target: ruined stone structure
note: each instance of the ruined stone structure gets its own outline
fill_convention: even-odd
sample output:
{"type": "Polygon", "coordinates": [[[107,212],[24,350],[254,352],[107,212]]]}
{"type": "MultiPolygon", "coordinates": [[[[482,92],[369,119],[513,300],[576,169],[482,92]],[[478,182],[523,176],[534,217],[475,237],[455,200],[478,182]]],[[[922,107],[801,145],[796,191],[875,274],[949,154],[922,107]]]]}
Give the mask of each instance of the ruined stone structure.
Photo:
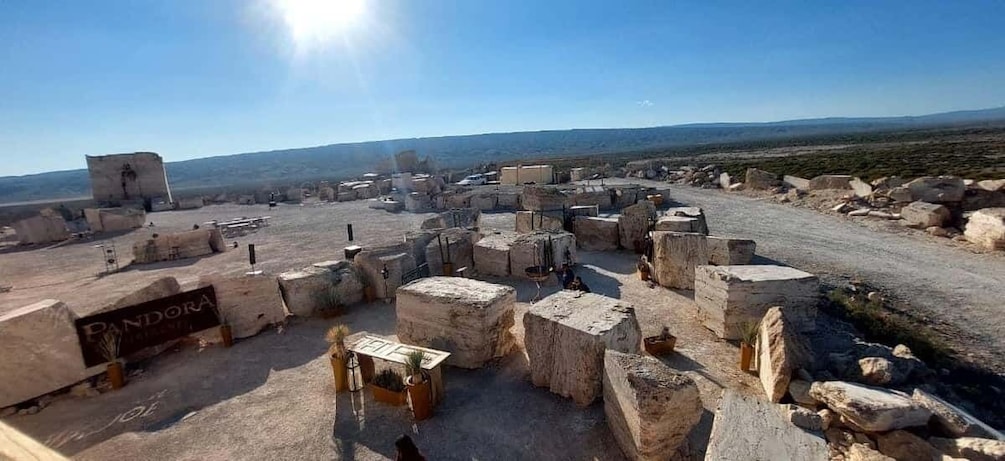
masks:
{"type": "Polygon", "coordinates": [[[150,152],[138,152],[136,153],[86,157],[90,176],[93,199],[97,202],[117,205],[125,202],[142,201],[148,208],[156,200],[162,200],[167,203],[172,203],[170,190],[163,161],[160,155],[150,152]]]}

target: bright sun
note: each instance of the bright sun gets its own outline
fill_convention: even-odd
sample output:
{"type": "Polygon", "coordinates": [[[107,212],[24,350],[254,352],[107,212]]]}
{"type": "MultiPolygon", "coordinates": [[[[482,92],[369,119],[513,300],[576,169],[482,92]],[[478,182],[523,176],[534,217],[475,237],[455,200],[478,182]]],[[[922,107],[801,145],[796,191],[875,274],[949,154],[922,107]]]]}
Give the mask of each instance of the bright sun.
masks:
{"type": "Polygon", "coordinates": [[[356,24],[365,11],[365,0],[271,0],[281,14],[294,40],[298,46],[306,46],[328,42],[356,24]]]}

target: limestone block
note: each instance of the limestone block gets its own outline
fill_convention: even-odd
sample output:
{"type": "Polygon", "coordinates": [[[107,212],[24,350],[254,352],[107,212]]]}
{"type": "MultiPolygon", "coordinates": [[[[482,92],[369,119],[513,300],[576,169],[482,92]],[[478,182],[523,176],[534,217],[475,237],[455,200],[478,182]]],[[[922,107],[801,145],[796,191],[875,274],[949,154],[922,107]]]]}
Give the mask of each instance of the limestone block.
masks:
{"type": "Polygon", "coordinates": [[[787,460],[824,461],[830,459],[826,442],[820,437],[807,432],[785,421],[773,404],[751,396],[743,395],[731,389],[726,389],[723,393],[712,426],[711,433],[705,457],[705,461],[736,460],[787,460]]]}
{"type": "Polygon", "coordinates": [[[807,191],[810,190],[810,180],[799,177],[789,175],[785,175],[783,178],[783,183],[787,186],[791,188],[803,191],[807,191]]]}
{"type": "Polygon", "coordinates": [[[878,451],[885,455],[898,460],[932,460],[937,453],[931,445],[923,439],[909,432],[901,430],[897,430],[884,434],[876,434],[876,439],[878,451]]]}
{"type": "Polygon", "coordinates": [[[794,404],[783,404],[779,406],[779,411],[784,419],[796,426],[809,431],[821,431],[823,423],[822,418],[818,413],[794,404]]]}
{"type": "Polygon", "coordinates": [[[902,186],[897,187],[891,188],[887,194],[888,198],[897,203],[905,203],[913,201],[913,196],[909,188],[902,186]]]}
{"type": "Polygon", "coordinates": [[[412,212],[422,212],[428,210],[432,207],[432,202],[430,196],[417,192],[413,192],[404,196],[404,202],[405,210],[412,212]]]}
{"type": "Polygon", "coordinates": [[[858,427],[871,432],[881,432],[910,427],[926,425],[932,413],[915,402],[907,395],[880,388],[840,381],[814,382],[810,390],[811,396],[827,405],[831,409],[858,427]]]}
{"type": "Polygon", "coordinates": [[[637,460],[665,460],[668,454],[677,452],[687,436],[700,419],[703,409],[697,385],[692,378],[669,367],[654,357],[623,353],[606,349],[604,357],[603,397],[606,419],[615,439],[628,459],[637,460]]]}
{"type": "Polygon", "coordinates": [[[705,215],[703,209],[699,207],[671,207],[664,211],[664,216],[690,217],[698,220],[697,226],[692,232],[700,233],[707,236],[709,232],[705,215]]]}
{"type": "Polygon", "coordinates": [[[931,422],[944,433],[953,437],[974,437],[1000,440],[1005,441],[1005,435],[974,417],[965,411],[932,394],[926,392],[920,389],[915,389],[912,396],[913,400],[921,406],[929,410],[933,415],[931,422]]]}
{"type": "Polygon", "coordinates": [[[195,209],[202,208],[205,203],[203,197],[194,197],[190,198],[178,199],[178,209],[183,210],[195,209]]]}
{"type": "Polygon", "coordinates": [[[856,177],[849,180],[849,185],[854,191],[856,196],[863,198],[868,198],[872,196],[873,192],[872,186],[868,183],[863,181],[860,178],[856,177]]]}
{"type": "Polygon", "coordinates": [[[65,220],[59,215],[51,216],[36,216],[15,222],[12,226],[21,244],[35,244],[55,242],[66,240],[70,237],[70,233],[67,227],[65,220]]]}
{"type": "Polygon", "coordinates": [[[800,368],[808,368],[812,360],[812,353],[804,338],[795,329],[785,316],[785,310],[779,307],[772,307],[766,312],[759,325],[759,332],[757,348],[758,357],[757,366],[759,377],[769,401],[777,403],[786,395],[793,375],[800,368]]]}
{"type": "Polygon", "coordinates": [[[577,244],[584,249],[594,251],[612,251],[618,248],[619,243],[618,218],[605,218],[582,216],[577,216],[574,220],[574,228],[577,244]]]}
{"type": "Polygon", "coordinates": [[[323,268],[311,266],[303,269],[284,272],[277,277],[283,299],[290,313],[297,316],[310,316],[317,315],[334,308],[330,303],[337,301],[342,304],[342,299],[334,291],[332,272],[323,268]]]}
{"type": "Polygon", "coordinates": [[[552,211],[566,208],[572,204],[572,200],[561,190],[555,187],[537,186],[525,186],[521,200],[521,205],[525,210],[540,211],[552,211]]]}
{"type": "Polygon", "coordinates": [[[414,270],[417,266],[413,257],[404,244],[373,248],[366,248],[354,257],[354,265],[360,268],[365,278],[364,283],[374,287],[377,298],[389,298],[393,296],[397,287],[401,285],[401,278],[404,273],[414,270]],[[386,267],[389,277],[385,280],[381,272],[386,267]]]}
{"type": "Polygon", "coordinates": [[[474,208],[455,208],[440,213],[436,216],[426,219],[421,225],[421,229],[432,229],[454,227],[473,228],[480,227],[481,211],[474,208]]]}
{"type": "Polygon", "coordinates": [[[719,177],[719,186],[723,189],[728,189],[732,182],[731,176],[727,172],[722,172],[719,177]]]}
{"type": "Polygon", "coordinates": [[[843,190],[852,189],[850,182],[852,177],[848,175],[821,175],[811,179],[809,182],[809,190],[843,190]]]}
{"type": "Polygon", "coordinates": [[[902,219],[912,226],[921,228],[936,227],[942,227],[951,217],[950,210],[943,205],[930,203],[919,201],[915,201],[906,206],[901,209],[901,215],[902,219]]]}
{"type": "Polygon", "coordinates": [[[648,232],[650,219],[655,218],[655,207],[653,203],[649,201],[644,201],[637,204],[626,207],[622,210],[621,216],[619,217],[618,226],[620,237],[620,245],[624,248],[632,250],[639,251],[644,247],[645,238],[648,232]]]}
{"type": "Polygon", "coordinates": [[[513,241],[510,252],[510,266],[511,274],[518,277],[526,277],[526,268],[542,265],[549,265],[560,266],[571,259],[575,260],[576,244],[575,235],[564,231],[554,232],[536,231],[531,233],[522,234],[513,241]],[[546,252],[549,241],[552,248],[551,255],[546,252]]]}
{"type": "Polygon", "coordinates": [[[466,368],[479,368],[492,359],[506,355],[514,346],[515,340],[509,330],[514,324],[515,288],[461,277],[427,277],[397,288],[396,311],[397,324],[396,333],[400,342],[451,352],[446,364],[466,368]]]}
{"type": "Polygon", "coordinates": [[[989,180],[976,181],[974,187],[990,192],[1005,191],[1005,179],[989,180]]]}
{"type": "Polygon", "coordinates": [[[525,233],[537,230],[554,231],[558,231],[563,230],[564,226],[563,220],[560,215],[550,216],[541,212],[531,211],[518,211],[515,215],[515,228],[517,233],[525,233]]]}
{"type": "Polygon", "coordinates": [[[432,239],[425,249],[425,260],[429,267],[430,275],[445,275],[443,264],[446,259],[453,263],[453,270],[459,269],[463,267],[472,268],[474,264],[473,253],[475,244],[479,238],[479,234],[473,231],[461,228],[449,228],[440,233],[438,239],[432,239]]]}
{"type": "Polygon", "coordinates": [[[990,250],[1005,250],[1005,208],[990,208],[977,211],[973,213],[967,223],[965,229],[964,234],[968,241],[982,246],[990,250]]]}
{"type": "Polygon", "coordinates": [[[688,233],[696,233],[700,227],[700,223],[697,218],[681,216],[662,216],[655,222],[654,230],[657,231],[681,232],[688,233]]]}
{"type": "Polygon", "coordinates": [[[710,255],[705,236],[700,234],[673,232],[653,232],[654,249],[653,254],[653,275],[656,281],[662,286],[670,288],[693,290],[695,286],[695,267],[709,263],[710,255]]]}
{"type": "Polygon", "coordinates": [[[467,193],[458,193],[445,196],[445,204],[447,208],[456,209],[464,209],[471,208],[471,194],[467,193]]]}
{"type": "Polygon", "coordinates": [[[475,269],[479,274],[502,277],[508,277],[510,273],[510,250],[513,244],[518,237],[517,233],[503,231],[485,235],[474,244],[473,255],[475,269]]]}
{"type": "Polygon", "coordinates": [[[102,308],[87,314],[92,315],[99,313],[111,311],[126,307],[132,306],[181,293],[182,289],[178,281],[173,277],[161,277],[145,287],[131,293],[102,308]]]}
{"type": "Polygon", "coordinates": [[[243,338],[255,335],[268,326],[283,322],[288,313],[284,305],[277,281],[274,277],[262,275],[252,276],[227,277],[216,274],[199,276],[199,287],[213,285],[216,293],[219,308],[227,324],[231,325],[233,338],[243,338]]]}
{"type": "Polygon", "coordinates": [[[470,207],[478,209],[482,211],[491,211],[496,207],[497,199],[495,195],[491,194],[480,194],[471,196],[470,201],[470,207]]]}
{"type": "Polygon", "coordinates": [[[708,263],[714,265],[747,265],[752,261],[756,247],[756,243],[752,240],[709,236],[706,239],[709,251],[709,259],[708,263]]]}
{"type": "Polygon", "coordinates": [[[59,301],[50,299],[0,314],[0,377],[0,408],[16,404],[63,388],[103,371],[103,367],[95,367],[90,370],[85,369],[74,323],[77,317],[66,305],[59,301]]]}
{"type": "Polygon", "coordinates": [[[413,258],[418,266],[426,263],[426,249],[430,242],[436,241],[436,237],[441,233],[442,229],[423,229],[416,231],[407,231],[404,236],[405,246],[408,252],[413,258]]]}
{"type": "Polygon", "coordinates": [[[595,206],[599,208],[607,209],[611,207],[611,196],[609,191],[603,187],[597,186],[583,186],[575,190],[571,198],[571,203],[575,206],[595,206]]]}
{"type": "Polygon", "coordinates": [[[496,206],[500,209],[504,209],[511,210],[519,208],[520,204],[520,195],[516,193],[497,193],[496,197],[497,201],[496,206]]]}
{"type": "Polygon", "coordinates": [[[776,174],[754,168],[748,168],[746,172],[745,185],[746,189],[751,190],[766,190],[777,186],[781,183],[779,182],[776,174]]]}
{"type": "Polygon", "coordinates": [[[695,299],[703,325],[715,332],[722,339],[740,339],[739,326],[744,322],[758,323],[769,307],[780,306],[787,308],[787,314],[797,331],[803,332],[815,330],[819,280],[814,275],[788,267],[768,265],[734,265],[730,266],[697,266],[694,283],[695,299]]]}
{"type": "Polygon", "coordinates": [[[605,349],[636,354],[640,351],[641,331],[632,306],[622,301],[595,294],[562,290],[541,300],[530,307],[523,319],[525,330],[525,344],[533,385],[541,387],[547,387],[554,393],[571,398],[579,405],[589,405],[602,391],[602,385],[605,349]]]}
{"type": "Polygon", "coordinates": [[[576,205],[569,208],[569,214],[574,217],[582,216],[597,217],[599,214],[599,209],[598,205],[576,205]]]}
{"type": "Polygon", "coordinates": [[[358,195],[352,191],[348,192],[338,192],[336,197],[337,201],[342,202],[356,200],[358,195]]]}
{"type": "Polygon", "coordinates": [[[964,198],[965,188],[963,179],[951,176],[940,176],[938,177],[921,177],[907,183],[905,186],[910,190],[913,200],[934,203],[960,202],[964,198]]]}
{"type": "Polygon", "coordinates": [[[1005,459],[1005,441],[968,437],[952,439],[934,437],[927,440],[937,449],[943,453],[956,458],[960,458],[973,461],[1000,461],[1005,459]]]}

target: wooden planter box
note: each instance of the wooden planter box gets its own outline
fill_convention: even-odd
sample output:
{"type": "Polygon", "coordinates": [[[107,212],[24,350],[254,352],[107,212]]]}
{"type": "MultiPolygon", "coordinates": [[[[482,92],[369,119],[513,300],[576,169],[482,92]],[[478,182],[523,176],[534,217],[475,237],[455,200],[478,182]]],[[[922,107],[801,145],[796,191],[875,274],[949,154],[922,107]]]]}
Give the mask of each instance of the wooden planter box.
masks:
{"type": "Polygon", "coordinates": [[[644,347],[647,352],[655,356],[662,356],[672,353],[676,342],[676,336],[671,335],[666,339],[661,339],[660,336],[653,336],[644,338],[644,347]]]}
{"type": "Polygon", "coordinates": [[[370,383],[368,386],[370,388],[375,401],[385,403],[394,406],[404,406],[407,402],[407,389],[400,392],[396,392],[388,390],[370,383]]]}

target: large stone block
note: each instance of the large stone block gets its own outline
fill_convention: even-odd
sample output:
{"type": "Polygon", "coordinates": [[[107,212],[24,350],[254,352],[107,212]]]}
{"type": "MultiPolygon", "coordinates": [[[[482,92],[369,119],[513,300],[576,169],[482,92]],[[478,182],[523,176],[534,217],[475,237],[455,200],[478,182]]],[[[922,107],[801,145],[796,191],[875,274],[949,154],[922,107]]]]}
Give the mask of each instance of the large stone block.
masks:
{"type": "Polygon", "coordinates": [[[85,369],[74,323],[77,317],[66,305],[59,301],[50,299],[0,314],[0,403],[0,409],[64,388],[104,370],[99,367],[92,368],[91,372],[85,369]]]}
{"type": "Polygon", "coordinates": [[[415,270],[417,266],[414,259],[405,244],[364,249],[354,257],[354,264],[361,269],[365,284],[373,285],[377,298],[389,298],[393,296],[397,287],[401,285],[402,274],[415,270]],[[388,276],[385,280],[381,272],[386,267],[388,276]]]}
{"type": "Polygon", "coordinates": [[[496,195],[497,201],[497,208],[502,209],[513,210],[519,208],[520,204],[520,195],[516,193],[499,193],[496,195]]]}
{"type": "Polygon", "coordinates": [[[769,401],[777,403],[781,401],[788,390],[793,373],[800,368],[808,368],[812,360],[812,353],[805,340],[785,318],[785,310],[779,307],[773,307],[766,312],[760,323],[757,349],[758,355],[757,366],[759,377],[769,401]]]}
{"type": "Polygon", "coordinates": [[[752,240],[710,236],[706,238],[709,252],[709,264],[716,265],[745,265],[750,264],[755,253],[756,243],[752,240]]]}
{"type": "Polygon", "coordinates": [[[853,178],[849,175],[821,175],[811,179],[809,182],[809,190],[845,190],[852,189],[850,183],[853,178]]]}
{"type": "Polygon", "coordinates": [[[513,276],[526,277],[526,268],[542,265],[551,265],[558,266],[570,260],[575,260],[576,240],[574,235],[565,231],[554,232],[537,231],[527,234],[522,234],[511,244],[510,257],[510,270],[513,276]],[[546,249],[551,246],[550,254],[546,249]]]}
{"type": "Polygon", "coordinates": [[[710,252],[704,235],[693,233],[665,232],[653,232],[654,249],[653,254],[653,274],[657,282],[662,286],[670,288],[693,290],[695,286],[695,267],[709,263],[710,252]]]}
{"type": "Polygon", "coordinates": [[[12,224],[20,244],[35,244],[55,242],[66,240],[70,237],[70,233],[67,227],[65,220],[59,215],[52,215],[48,216],[36,216],[18,221],[12,224]]]}
{"type": "Polygon", "coordinates": [[[528,233],[536,230],[553,231],[559,231],[564,229],[564,223],[560,214],[552,215],[546,215],[542,212],[530,211],[518,211],[515,216],[515,230],[519,233],[528,233]]]}
{"type": "Polygon", "coordinates": [[[597,217],[577,216],[574,221],[574,228],[577,244],[583,249],[595,251],[609,251],[616,250],[619,245],[618,219],[614,218],[603,218],[597,217]]]}
{"type": "Polygon", "coordinates": [[[225,251],[225,246],[220,229],[199,229],[171,234],[162,234],[143,240],[136,241],[132,248],[135,263],[141,264],[198,257],[225,251]]]}
{"type": "Polygon", "coordinates": [[[1005,441],[1005,435],[974,417],[965,411],[934,395],[919,389],[915,389],[912,396],[913,400],[923,407],[931,411],[933,415],[931,423],[946,435],[954,437],[977,437],[1005,441]]]}
{"type": "Polygon", "coordinates": [[[662,216],[655,222],[654,230],[657,231],[681,232],[688,233],[697,233],[700,228],[700,223],[697,218],[682,216],[662,216]]]}
{"type": "Polygon", "coordinates": [[[977,211],[971,216],[966,225],[964,233],[968,241],[984,247],[989,250],[1005,250],[1005,208],[989,208],[977,211]]]}
{"type": "Polygon", "coordinates": [[[736,266],[697,266],[695,280],[695,299],[703,325],[715,332],[722,339],[740,339],[740,325],[745,322],[758,323],[770,306],[780,306],[787,308],[787,314],[797,331],[803,332],[815,330],[819,281],[814,275],[788,267],[767,265],[740,265],[736,266]]]}
{"type": "Polygon", "coordinates": [[[766,190],[777,186],[781,183],[777,178],[776,174],[754,168],[748,168],[746,172],[746,176],[744,184],[746,189],[751,190],[766,190]]]}
{"type": "Polygon", "coordinates": [[[485,235],[474,244],[473,255],[475,269],[479,274],[502,277],[510,276],[510,249],[518,237],[518,233],[503,231],[485,235]]]}
{"type": "Polygon", "coordinates": [[[199,277],[199,287],[213,285],[217,296],[218,306],[225,322],[232,327],[233,338],[243,338],[255,335],[268,326],[283,322],[288,314],[281,296],[278,282],[274,277],[265,275],[251,276],[227,277],[219,275],[204,275],[199,277]]]}
{"type": "Polygon", "coordinates": [[[479,233],[461,228],[450,228],[444,230],[437,238],[430,241],[425,250],[425,259],[431,275],[449,275],[444,273],[444,260],[453,263],[453,271],[464,267],[473,268],[474,264],[473,253],[475,244],[479,238],[479,233]]]}
{"type": "Polygon", "coordinates": [[[643,249],[646,236],[649,230],[649,224],[651,220],[655,218],[655,207],[653,203],[649,201],[643,201],[637,204],[626,207],[623,209],[618,221],[618,226],[620,237],[620,245],[624,248],[637,251],[643,249]]]}
{"type": "Polygon", "coordinates": [[[478,194],[472,196],[470,200],[470,207],[485,211],[491,211],[497,206],[497,197],[493,194],[478,194]]]}
{"type": "Polygon", "coordinates": [[[873,186],[857,177],[856,177],[849,180],[849,185],[854,191],[856,196],[863,198],[868,198],[872,196],[874,191],[873,190],[873,186]]]}
{"type": "Polygon", "coordinates": [[[799,190],[806,191],[810,190],[810,180],[799,177],[788,175],[783,175],[783,183],[787,186],[791,188],[799,190]]]}
{"type": "Polygon", "coordinates": [[[688,376],[672,369],[654,357],[623,353],[606,349],[604,359],[603,395],[605,414],[611,431],[628,459],[637,460],[663,460],[679,449],[689,433],[700,419],[703,409],[697,384],[688,376]]]}
{"type": "Polygon", "coordinates": [[[919,201],[915,201],[906,206],[901,209],[901,216],[904,221],[910,225],[921,228],[926,228],[934,226],[941,227],[951,218],[950,210],[944,206],[939,204],[935,204],[919,201]]]}
{"type": "Polygon", "coordinates": [[[907,183],[905,186],[909,190],[914,201],[918,201],[934,203],[961,202],[963,199],[966,188],[963,179],[951,176],[940,176],[938,177],[921,177],[907,183]]]}
{"type": "Polygon", "coordinates": [[[315,263],[311,266],[327,270],[331,273],[331,280],[334,286],[335,292],[339,300],[345,305],[349,305],[361,302],[364,298],[363,287],[363,282],[360,278],[360,273],[354,266],[351,261],[347,261],[343,260],[339,261],[334,260],[315,263]]]}
{"type": "Polygon", "coordinates": [[[577,205],[569,208],[568,212],[571,216],[575,217],[584,216],[595,217],[599,216],[599,207],[596,205],[577,205]]]}
{"type": "Polygon", "coordinates": [[[466,368],[479,368],[492,359],[506,355],[514,346],[514,338],[509,330],[514,324],[515,290],[511,287],[460,277],[430,277],[417,280],[398,288],[396,302],[397,338],[404,343],[448,351],[451,355],[446,362],[450,365],[466,368]]]}
{"type": "Polygon", "coordinates": [[[840,381],[814,382],[810,389],[810,395],[858,427],[867,431],[876,432],[926,425],[932,413],[915,402],[907,395],[881,388],[840,381]]]}
{"type": "Polygon", "coordinates": [[[687,217],[696,219],[698,221],[694,228],[695,229],[689,232],[695,232],[705,235],[709,234],[706,217],[702,208],[698,207],[671,207],[664,211],[664,216],[687,217]]]}
{"type": "Polygon", "coordinates": [[[140,209],[124,208],[92,209],[84,209],[84,216],[89,228],[94,232],[114,232],[130,230],[143,227],[146,222],[145,211],[140,209]]]}
{"type": "Polygon", "coordinates": [[[609,349],[627,353],[640,353],[641,331],[632,306],[622,301],[595,294],[564,290],[547,297],[534,304],[523,317],[525,332],[525,345],[528,356],[532,382],[537,386],[548,387],[553,393],[572,398],[578,405],[589,405],[602,391],[602,380],[604,364],[604,352],[609,349]]]}
{"type": "Polygon", "coordinates": [[[455,227],[472,228],[476,228],[480,226],[481,211],[473,208],[454,208],[441,213],[436,216],[426,219],[421,225],[421,229],[433,229],[455,227]]]}
{"type": "Polygon", "coordinates": [[[291,314],[299,316],[311,316],[321,314],[334,308],[333,303],[343,303],[334,290],[333,276],[332,272],[326,269],[312,266],[298,270],[284,272],[278,276],[278,281],[284,301],[291,314]]]}
{"type": "Polygon", "coordinates": [[[561,190],[555,187],[539,186],[525,186],[521,200],[522,209],[536,211],[551,211],[560,210],[573,204],[572,199],[561,190]]]}
{"type": "Polygon", "coordinates": [[[743,394],[727,388],[723,393],[712,426],[711,433],[705,457],[705,461],[736,460],[780,460],[825,461],[830,459],[827,445],[824,439],[806,431],[784,420],[774,404],[743,394]]]}

